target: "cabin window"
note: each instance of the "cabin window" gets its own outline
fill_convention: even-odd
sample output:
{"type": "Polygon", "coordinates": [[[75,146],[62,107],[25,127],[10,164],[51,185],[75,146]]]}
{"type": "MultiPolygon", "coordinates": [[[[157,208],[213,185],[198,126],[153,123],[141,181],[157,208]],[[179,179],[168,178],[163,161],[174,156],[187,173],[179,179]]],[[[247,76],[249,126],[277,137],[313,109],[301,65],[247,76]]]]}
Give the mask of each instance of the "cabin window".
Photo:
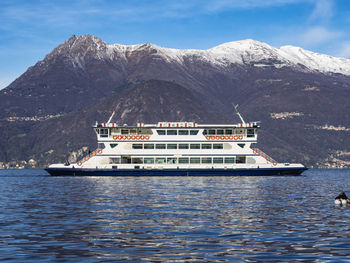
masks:
{"type": "Polygon", "coordinates": [[[177,144],[167,144],[167,149],[177,149],[177,144]]]}
{"type": "Polygon", "coordinates": [[[213,149],[223,149],[223,144],[213,144],[213,149]]]}
{"type": "Polygon", "coordinates": [[[207,135],[208,134],[208,130],[204,130],[203,133],[203,135],[207,135]]]}
{"type": "Polygon", "coordinates": [[[167,130],[167,135],[177,135],[177,130],[167,130]]]}
{"type": "Polygon", "coordinates": [[[233,134],[233,130],[231,129],[226,129],[225,132],[226,135],[232,135],[233,134]]]}
{"type": "Polygon", "coordinates": [[[149,134],[149,135],[153,134],[152,129],[148,129],[144,128],[143,129],[139,129],[137,130],[137,134],[145,135],[149,134]]]}
{"type": "Polygon", "coordinates": [[[214,129],[209,129],[208,132],[209,135],[215,135],[216,134],[216,130],[214,129]]]}
{"type": "Polygon", "coordinates": [[[223,135],[224,134],[224,130],[222,129],[218,129],[217,131],[217,135],[223,135]]]}
{"type": "Polygon", "coordinates": [[[98,149],[105,149],[105,144],[103,143],[98,143],[98,149]]]}
{"type": "Polygon", "coordinates": [[[247,129],[247,137],[254,137],[254,129],[247,129]]]}
{"type": "Polygon", "coordinates": [[[221,157],[214,157],[213,159],[213,163],[223,163],[223,158],[221,157]]]}
{"type": "Polygon", "coordinates": [[[190,130],[190,135],[197,135],[199,131],[200,130],[190,130]]]}
{"type": "Polygon", "coordinates": [[[166,149],[166,144],[156,144],[156,149],[166,149]]]}
{"type": "Polygon", "coordinates": [[[111,143],[110,146],[112,148],[114,148],[119,144],[115,143],[111,143]]]}
{"type": "Polygon", "coordinates": [[[100,137],[108,137],[108,131],[109,133],[108,129],[100,129],[100,137]]]}
{"type": "Polygon", "coordinates": [[[156,130],[159,136],[160,135],[166,135],[166,131],[164,130],[156,130]]]}
{"type": "Polygon", "coordinates": [[[181,164],[188,164],[189,162],[189,158],[187,157],[180,157],[178,161],[180,165],[181,164]]]}
{"type": "Polygon", "coordinates": [[[189,145],[187,144],[179,144],[179,149],[189,149],[189,145]]]}
{"type": "Polygon", "coordinates": [[[190,149],[200,149],[200,144],[190,144],[190,149]]]}
{"type": "Polygon", "coordinates": [[[143,158],[142,157],[138,157],[136,158],[132,158],[132,163],[135,164],[142,164],[143,162],[143,158]]]}
{"type": "Polygon", "coordinates": [[[140,144],[132,144],[132,148],[135,149],[142,149],[143,147],[142,146],[144,145],[140,144]]]}
{"type": "Polygon", "coordinates": [[[154,164],[154,158],[144,158],[144,164],[154,164]]]}
{"type": "Polygon", "coordinates": [[[242,148],[244,148],[245,144],[239,143],[237,145],[242,148]]]}
{"type": "Polygon", "coordinates": [[[176,164],[177,162],[177,158],[167,158],[167,164],[176,164]]]}
{"type": "Polygon", "coordinates": [[[137,134],[137,130],[135,129],[130,129],[129,133],[133,135],[137,134]]]}
{"type": "Polygon", "coordinates": [[[120,164],[121,160],[120,158],[109,158],[109,164],[120,164]]]}
{"type": "Polygon", "coordinates": [[[129,133],[129,130],[127,129],[122,129],[121,132],[121,134],[126,135],[130,134],[129,133]]]}
{"type": "Polygon", "coordinates": [[[166,162],[166,158],[156,158],[156,164],[165,164],[166,162]]]}
{"type": "Polygon", "coordinates": [[[154,149],[154,144],[144,144],[144,149],[154,149]]]}
{"type": "Polygon", "coordinates": [[[230,164],[235,163],[235,161],[234,157],[227,157],[223,160],[225,160],[225,163],[229,163],[230,164]]]}
{"type": "Polygon", "coordinates": [[[195,157],[191,157],[193,158],[190,158],[190,163],[193,164],[199,164],[200,162],[200,158],[198,157],[199,158],[195,157]]]}
{"type": "Polygon", "coordinates": [[[187,130],[179,130],[179,133],[177,134],[182,135],[188,135],[189,133],[189,131],[187,130]]]}
{"type": "Polygon", "coordinates": [[[202,157],[202,163],[205,164],[211,164],[212,162],[212,158],[210,157],[202,157]]]}
{"type": "Polygon", "coordinates": [[[236,163],[246,163],[246,157],[244,156],[237,156],[236,159],[236,163]]]}
{"type": "Polygon", "coordinates": [[[122,156],[121,159],[121,163],[124,164],[130,164],[131,162],[131,157],[129,156],[122,156]]]}
{"type": "Polygon", "coordinates": [[[202,144],[202,149],[212,149],[212,145],[210,144],[202,144]]]}

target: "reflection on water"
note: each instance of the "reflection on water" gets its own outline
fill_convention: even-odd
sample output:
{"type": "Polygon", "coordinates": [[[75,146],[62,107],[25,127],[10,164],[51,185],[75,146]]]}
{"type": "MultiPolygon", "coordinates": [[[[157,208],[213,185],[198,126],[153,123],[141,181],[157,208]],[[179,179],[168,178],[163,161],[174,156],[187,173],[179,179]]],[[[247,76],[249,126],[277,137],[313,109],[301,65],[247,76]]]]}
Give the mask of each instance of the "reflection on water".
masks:
{"type": "Polygon", "coordinates": [[[338,207],[333,204],[333,198],[342,191],[350,190],[350,170],[312,170],[305,172],[306,176],[298,177],[153,177],[85,177],[11,176],[0,176],[0,261],[5,262],[21,262],[26,261],[39,262],[56,261],[79,262],[114,262],[119,260],[135,262],[164,261],[252,261],[332,261],[337,262],[347,260],[350,253],[349,223],[350,207],[338,207]]]}

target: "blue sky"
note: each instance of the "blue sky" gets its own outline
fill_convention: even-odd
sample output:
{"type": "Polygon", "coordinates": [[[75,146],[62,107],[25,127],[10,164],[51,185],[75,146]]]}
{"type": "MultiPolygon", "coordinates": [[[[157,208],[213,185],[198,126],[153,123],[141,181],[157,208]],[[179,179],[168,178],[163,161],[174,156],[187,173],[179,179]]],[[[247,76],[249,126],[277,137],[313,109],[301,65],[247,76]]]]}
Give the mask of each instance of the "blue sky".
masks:
{"type": "Polygon", "coordinates": [[[344,0],[178,0],[174,1],[168,0],[76,0],[0,0],[0,89],[5,87],[47,54],[54,48],[72,35],[92,34],[111,44],[115,43],[124,44],[152,43],[160,46],[184,49],[207,49],[225,42],[240,40],[249,38],[264,42],[276,47],[284,45],[295,45],[316,52],[343,57],[350,58],[350,0],[344,0]]]}

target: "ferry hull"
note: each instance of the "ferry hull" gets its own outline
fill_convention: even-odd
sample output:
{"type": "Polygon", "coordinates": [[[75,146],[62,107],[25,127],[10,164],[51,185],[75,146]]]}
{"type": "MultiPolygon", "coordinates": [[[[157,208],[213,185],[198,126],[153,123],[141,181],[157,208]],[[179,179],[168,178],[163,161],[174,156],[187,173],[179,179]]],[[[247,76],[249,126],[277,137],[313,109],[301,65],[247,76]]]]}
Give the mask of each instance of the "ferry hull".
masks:
{"type": "Polygon", "coordinates": [[[52,176],[296,176],[301,175],[303,171],[307,170],[307,168],[300,167],[296,168],[256,168],[234,169],[95,169],[73,168],[50,168],[44,169],[52,176]]]}

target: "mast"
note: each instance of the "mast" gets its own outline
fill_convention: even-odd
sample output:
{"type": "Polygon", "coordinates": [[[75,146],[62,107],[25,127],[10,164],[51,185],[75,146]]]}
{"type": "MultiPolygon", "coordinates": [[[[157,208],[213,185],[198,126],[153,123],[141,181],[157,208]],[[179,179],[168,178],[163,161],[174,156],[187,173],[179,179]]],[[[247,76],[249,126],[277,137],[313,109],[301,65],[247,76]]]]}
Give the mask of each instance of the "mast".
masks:
{"type": "Polygon", "coordinates": [[[115,113],[115,111],[113,111],[113,112],[109,119],[107,123],[108,125],[110,123],[115,113]]]}
{"type": "Polygon", "coordinates": [[[236,113],[239,117],[242,123],[245,124],[245,122],[243,118],[239,112],[238,111],[238,104],[236,105],[235,106],[232,102],[232,104],[234,108],[234,113],[236,113]]]}

